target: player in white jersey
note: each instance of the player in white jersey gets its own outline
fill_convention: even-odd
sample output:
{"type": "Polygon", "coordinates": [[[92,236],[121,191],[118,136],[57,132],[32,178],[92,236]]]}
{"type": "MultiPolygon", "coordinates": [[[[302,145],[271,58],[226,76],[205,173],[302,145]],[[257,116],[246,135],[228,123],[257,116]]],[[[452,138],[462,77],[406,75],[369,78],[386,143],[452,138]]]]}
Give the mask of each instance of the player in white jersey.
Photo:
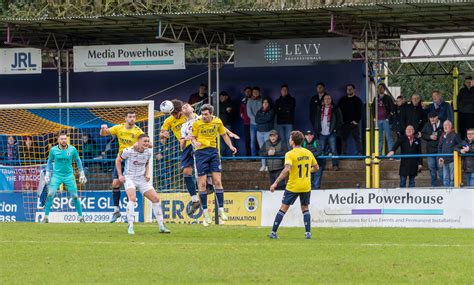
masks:
{"type": "Polygon", "coordinates": [[[134,230],[133,226],[137,189],[145,197],[151,201],[154,214],[159,226],[159,233],[171,233],[164,225],[162,207],[158,196],[152,184],[148,166],[152,153],[150,147],[150,140],[147,134],[141,134],[134,146],[124,149],[117,158],[115,162],[120,182],[124,184],[128,199],[127,209],[128,231],[129,234],[134,234],[134,230]],[[125,161],[125,171],[122,173],[122,162],[125,161]]]}

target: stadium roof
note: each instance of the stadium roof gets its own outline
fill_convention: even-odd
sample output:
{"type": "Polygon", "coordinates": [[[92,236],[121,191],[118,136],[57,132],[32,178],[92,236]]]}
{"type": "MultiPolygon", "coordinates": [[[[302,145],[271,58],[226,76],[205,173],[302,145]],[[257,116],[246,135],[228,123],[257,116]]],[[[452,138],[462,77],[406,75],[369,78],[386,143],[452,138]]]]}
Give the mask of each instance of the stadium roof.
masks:
{"type": "Polygon", "coordinates": [[[0,18],[0,23],[4,24],[0,30],[7,42],[32,46],[56,48],[57,44],[62,48],[70,48],[75,45],[141,43],[167,41],[182,41],[199,45],[207,45],[211,38],[217,38],[226,43],[232,43],[236,39],[256,39],[311,37],[327,37],[337,34],[327,32],[331,27],[341,33],[360,37],[370,22],[372,28],[378,26],[378,37],[395,38],[401,34],[451,32],[466,32],[474,30],[474,0],[444,1],[433,0],[431,1],[408,1],[392,4],[360,4],[336,6],[323,6],[312,9],[279,9],[253,10],[249,9],[211,12],[194,12],[85,17],[51,18],[24,19],[18,18],[0,18]],[[161,38],[157,40],[159,25],[161,29],[161,38]]]}

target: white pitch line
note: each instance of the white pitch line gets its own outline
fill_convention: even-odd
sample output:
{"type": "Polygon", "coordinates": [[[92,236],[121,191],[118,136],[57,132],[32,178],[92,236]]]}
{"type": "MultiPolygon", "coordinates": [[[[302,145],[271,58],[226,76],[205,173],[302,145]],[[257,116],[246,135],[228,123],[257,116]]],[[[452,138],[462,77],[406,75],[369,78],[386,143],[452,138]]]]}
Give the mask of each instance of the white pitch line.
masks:
{"type": "MultiPolygon", "coordinates": [[[[201,242],[203,243],[195,242],[171,242],[167,241],[157,242],[144,242],[124,241],[120,242],[100,241],[92,241],[88,242],[76,241],[52,241],[18,240],[0,240],[0,244],[30,243],[33,244],[55,244],[59,243],[68,244],[75,244],[88,245],[92,244],[103,245],[141,245],[148,246],[171,245],[197,245],[230,246],[244,245],[245,246],[252,246],[273,245],[273,243],[268,243],[264,244],[260,243],[219,243],[201,242]]],[[[341,243],[318,243],[316,238],[313,245],[318,246],[338,246],[361,247],[437,247],[474,247],[474,244],[405,244],[389,243],[385,244],[381,243],[365,243],[361,244],[341,243]]],[[[283,243],[280,241],[272,241],[275,243],[281,245],[294,245],[294,243],[283,243]]]]}

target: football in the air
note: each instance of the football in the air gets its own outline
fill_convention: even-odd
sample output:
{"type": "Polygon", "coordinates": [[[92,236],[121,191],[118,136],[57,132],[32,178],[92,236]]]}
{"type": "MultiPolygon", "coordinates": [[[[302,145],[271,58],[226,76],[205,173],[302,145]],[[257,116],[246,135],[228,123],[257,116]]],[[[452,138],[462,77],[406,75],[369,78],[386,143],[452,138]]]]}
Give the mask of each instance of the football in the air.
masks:
{"type": "Polygon", "coordinates": [[[160,104],[160,111],[166,114],[170,114],[174,109],[173,103],[167,99],[160,104]]]}

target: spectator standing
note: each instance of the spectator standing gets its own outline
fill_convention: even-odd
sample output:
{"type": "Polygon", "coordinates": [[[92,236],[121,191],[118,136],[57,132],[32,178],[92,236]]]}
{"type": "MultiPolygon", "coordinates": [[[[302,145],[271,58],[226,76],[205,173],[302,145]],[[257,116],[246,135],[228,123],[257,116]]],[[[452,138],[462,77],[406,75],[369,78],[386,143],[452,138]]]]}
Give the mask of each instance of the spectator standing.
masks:
{"type": "MultiPolygon", "coordinates": [[[[474,159],[473,155],[468,157],[464,157],[462,158],[463,162],[463,169],[467,178],[467,185],[470,187],[474,186],[474,159]]],[[[474,128],[471,128],[467,130],[467,138],[461,144],[457,149],[457,150],[463,154],[474,154],[474,128]]]]}
{"type": "MultiPolygon", "coordinates": [[[[232,131],[232,126],[234,122],[236,111],[234,106],[229,95],[226,91],[222,91],[219,95],[219,117],[224,125],[228,130],[232,131]]],[[[232,156],[232,152],[224,141],[221,136],[221,156],[232,156]]],[[[233,141],[231,137],[231,141],[233,141]]]]}
{"type": "Polygon", "coordinates": [[[459,129],[461,138],[466,138],[466,130],[470,128],[474,128],[474,81],[471,76],[465,77],[464,86],[460,89],[457,99],[457,105],[459,117],[459,129]]]}
{"type": "Polygon", "coordinates": [[[282,85],[280,88],[280,97],[276,100],[275,104],[277,129],[283,142],[286,144],[288,143],[290,133],[293,129],[294,124],[295,120],[295,114],[296,102],[294,97],[289,94],[289,87],[286,85],[282,85]]]}
{"type": "Polygon", "coordinates": [[[245,142],[246,156],[251,156],[251,150],[250,145],[251,147],[250,130],[250,119],[247,113],[247,103],[250,99],[252,95],[252,88],[247,86],[244,90],[244,96],[241,101],[239,110],[240,112],[240,116],[243,122],[244,132],[245,142]]]}
{"type": "Polygon", "coordinates": [[[357,155],[362,155],[361,144],[361,132],[359,124],[362,118],[362,110],[363,104],[361,99],[355,95],[355,86],[352,84],[346,84],[346,96],[341,98],[338,105],[341,111],[343,122],[341,129],[342,152],[347,155],[347,140],[350,135],[354,139],[357,155]]]}
{"type": "Polygon", "coordinates": [[[262,101],[260,93],[260,88],[255,86],[252,90],[252,95],[251,99],[247,101],[247,114],[250,119],[250,138],[251,155],[256,157],[257,153],[257,125],[255,121],[255,117],[257,113],[262,107],[262,101]]]}
{"type": "MultiPolygon", "coordinates": [[[[325,95],[323,98],[323,102],[316,112],[315,116],[316,130],[317,135],[321,145],[321,148],[324,152],[329,144],[330,154],[337,156],[336,135],[342,125],[342,115],[340,110],[332,101],[332,97],[329,95],[325,95]]],[[[338,170],[338,159],[332,159],[333,170],[338,170]]]]}
{"type": "MultiPolygon", "coordinates": [[[[284,156],[288,150],[287,145],[283,143],[278,134],[277,130],[271,130],[269,133],[269,139],[265,141],[265,142],[260,149],[260,156],[266,156],[275,157],[284,156]]],[[[281,172],[284,167],[284,159],[268,159],[266,163],[267,163],[268,170],[270,179],[270,183],[273,184],[278,176],[279,176],[281,172]]],[[[285,180],[282,180],[277,186],[277,190],[285,190],[285,180]]]]}
{"type": "MultiPolygon", "coordinates": [[[[421,136],[426,142],[426,154],[434,154],[438,153],[438,149],[439,141],[442,135],[443,131],[443,127],[440,121],[439,121],[437,112],[433,111],[428,115],[430,121],[425,124],[421,132],[421,136]]],[[[442,168],[438,166],[438,157],[428,157],[427,160],[431,178],[431,187],[437,187],[438,185],[437,181],[438,177],[441,185],[443,184],[443,179],[442,168]]]]}
{"type": "Polygon", "coordinates": [[[395,102],[395,110],[392,118],[391,125],[390,123],[393,137],[398,139],[400,136],[404,134],[404,130],[401,123],[401,115],[402,111],[406,108],[407,104],[403,96],[398,96],[395,102]]]}
{"type": "Polygon", "coordinates": [[[395,111],[395,106],[391,97],[385,94],[386,89],[384,84],[379,84],[377,88],[378,93],[377,97],[373,101],[373,114],[375,114],[375,108],[377,108],[377,124],[379,131],[379,151],[381,155],[384,144],[384,139],[386,139],[388,148],[386,149],[393,149],[393,143],[391,133],[391,129],[389,121],[393,115],[395,111]]]}
{"type": "Polygon", "coordinates": [[[402,109],[401,114],[401,125],[404,130],[409,125],[413,126],[415,131],[415,135],[418,135],[421,131],[424,125],[427,121],[426,114],[422,107],[421,100],[420,96],[417,94],[413,94],[411,98],[411,102],[402,109]]]}
{"type": "MultiPolygon", "coordinates": [[[[443,128],[444,132],[441,137],[438,147],[438,154],[453,154],[455,147],[459,145],[461,142],[460,136],[454,131],[452,123],[449,119],[443,122],[443,128]]],[[[454,186],[454,161],[453,157],[439,157],[439,164],[443,169],[443,185],[446,187],[450,187],[454,186]]]]}
{"type": "MultiPolygon", "coordinates": [[[[414,155],[421,154],[421,144],[419,139],[415,135],[415,130],[413,126],[410,125],[406,127],[405,134],[398,139],[391,150],[387,156],[392,156],[396,150],[400,147],[402,155],[414,155]]],[[[408,187],[412,188],[415,187],[415,178],[422,167],[422,160],[421,156],[416,158],[401,158],[400,166],[399,170],[400,180],[400,187],[405,189],[406,185],[407,179],[408,177],[408,187]]]]}
{"type": "Polygon", "coordinates": [[[7,144],[4,151],[4,160],[11,161],[18,161],[19,159],[19,150],[18,145],[15,138],[13,136],[9,136],[7,139],[7,144]]]}
{"type": "Polygon", "coordinates": [[[311,172],[311,189],[320,189],[324,169],[326,163],[325,159],[317,158],[323,154],[319,141],[315,137],[313,131],[307,130],[305,133],[305,139],[302,146],[303,147],[311,151],[315,157],[319,166],[318,172],[311,172]]]}
{"type": "Polygon", "coordinates": [[[203,101],[208,99],[207,89],[207,85],[202,83],[201,83],[199,87],[198,92],[191,94],[188,100],[188,103],[192,105],[203,101]]]}
{"type": "MultiPolygon", "coordinates": [[[[270,131],[273,129],[274,123],[275,113],[268,99],[262,99],[262,107],[257,113],[255,119],[257,126],[257,139],[260,149],[267,140],[268,140],[270,131]]],[[[262,165],[259,171],[267,171],[266,163],[266,159],[261,159],[262,165]]]]}
{"type": "Polygon", "coordinates": [[[315,129],[315,118],[316,112],[319,107],[317,107],[321,105],[322,98],[327,94],[326,91],[324,83],[320,82],[316,84],[316,95],[312,96],[309,106],[309,113],[310,121],[312,125],[313,129],[315,129]]]}
{"type": "Polygon", "coordinates": [[[438,113],[438,117],[442,124],[445,120],[449,120],[452,124],[453,120],[453,110],[450,104],[449,104],[442,99],[442,94],[440,91],[436,90],[432,92],[432,97],[433,103],[428,106],[427,111],[429,113],[433,111],[435,111],[438,113]]]}

